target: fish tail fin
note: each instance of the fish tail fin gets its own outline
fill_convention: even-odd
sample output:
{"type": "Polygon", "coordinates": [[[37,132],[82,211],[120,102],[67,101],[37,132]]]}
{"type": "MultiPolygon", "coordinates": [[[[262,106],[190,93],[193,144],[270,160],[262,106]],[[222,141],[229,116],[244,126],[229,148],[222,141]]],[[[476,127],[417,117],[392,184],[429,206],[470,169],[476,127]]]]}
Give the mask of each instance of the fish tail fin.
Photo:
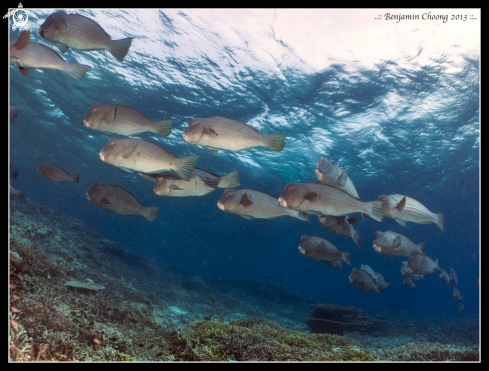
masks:
{"type": "Polygon", "coordinates": [[[439,263],[437,258],[434,263],[436,264],[436,268],[434,269],[437,269],[439,271],[442,269],[439,267],[439,263]]]}
{"type": "Polygon", "coordinates": [[[240,182],[238,174],[238,170],[236,170],[229,173],[222,177],[221,178],[218,184],[218,188],[233,188],[237,187],[241,185],[240,182]]]}
{"type": "Polygon", "coordinates": [[[160,135],[164,136],[168,136],[171,134],[172,126],[172,120],[170,119],[165,119],[167,120],[156,121],[155,124],[155,132],[160,135]]]}
{"type": "Polygon", "coordinates": [[[159,212],[160,208],[158,207],[144,207],[142,211],[142,216],[148,220],[148,221],[153,222],[156,220],[159,215],[159,212]]]}
{"type": "Polygon", "coordinates": [[[297,219],[304,221],[308,221],[307,217],[308,219],[309,214],[304,213],[299,211],[292,210],[290,210],[294,212],[289,215],[297,219]]]}
{"type": "Polygon", "coordinates": [[[357,246],[358,247],[360,247],[361,241],[360,237],[357,231],[355,231],[353,238],[353,240],[357,246]]]}
{"type": "Polygon", "coordinates": [[[71,180],[75,183],[79,183],[79,180],[80,176],[78,175],[73,175],[72,178],[73,176],[73,180],[71,180]]]}
{"type": "Polygon", "coordinates": [[[362,217],[362,221],[365,221],[365,215],[362,213],[360,213],[361,217],[362,217]]]}
{"type": "Polygon", "coordinates": [[[127,38],[119,40],[113,40],[110,45],[108,51],[117,59],[122,62],[127,54],[134,38],[130,37],[132,38],[127,38]]]}
{"type": "Polygon", "coordinates": [[[350,259],[351,253],[347,252],[346,253],[342,253],[342,259],[346,264],[351,265],[351,257],[350,259]]]}
{"type": "Polygon", "coordinates": [[[442,213],[439,213],[435,215],[437,216],[436,219],[437,221],[435,223],[440,229],[443,233],[444,231],[444,218],[442,213]]]}
{"type": "Polygon", "coordinates": [[[375,220],[380,221],[378,222],[382,221],[383,216],[382,203],[381,201],[373,201],[369,202],[366,202],[369,211],[365,212],[366,214],[375,220]]]}
{"type": "Polygon", "coordinates": [[[266,135],[265,138],[265,142],[264,146],[269,149],[273,151],[280,152],[284,147],[286,135],[277,134],[275,135],[266,135]]]}
{"type": "Polygon", "coordinates": [[[174,169],[178,174],[179,176],[188,181],[195,167],[195,164],[199,156],[188,156],[183,158],[179,159],[179,164],[178,168],[174,169]]]}
{"type": "Polygon", "coordinates": [[[388,290],[390,290],[391,284],[390,282],[386,284],[386,289],[385,287],[386,292],[388,290]]]}
{"type": "Polygon", "coordinates": [[[91,66],[73,63],[67,63],[65,66],[64,72],[71,78],[75,80],[79,78],[84,76],[87,71],[91,68],[91,66]]]}

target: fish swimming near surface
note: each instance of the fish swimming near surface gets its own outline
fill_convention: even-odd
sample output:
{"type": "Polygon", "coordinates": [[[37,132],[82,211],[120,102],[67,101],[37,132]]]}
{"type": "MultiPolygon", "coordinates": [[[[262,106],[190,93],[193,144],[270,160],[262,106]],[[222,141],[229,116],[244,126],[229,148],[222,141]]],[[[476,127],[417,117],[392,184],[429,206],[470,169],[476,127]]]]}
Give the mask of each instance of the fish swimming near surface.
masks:
{"type": "Polygon", "coordinates": [[[341,251],[333,244],[329,241],[321,237],[317,236],[309,236],[303,235],[300,242],[299,247],[299,251],[303,254],[310,257],[319,262],[326,261],[343,260],[346,264],[351,265],[350,253],[341,251]]]}
{"type": "Polygon", "coordinates": [[[386,254],[392,256],[409,256],[416,253],[426,255],[425,247],[423,242],[418,244],[414,244],[410,239],[403,235],[399,233],[389,230],[385,232],[375,232],[375,239],[373,243],[374,250],[380,253],[386,254]]]}
{"type": "Polygon", "coordinates": [[[358,220],[355,218],[350,218],[347,216],[339,216],[339,217],[327,215],[318,215],[318,219],[321,224],[328,228],[331,233],[337,233],[341,235],[352,239],[359,248],[361,242],[360,237],[357,231],[353,228],[353,224],[358,220]]]}
{"type": "MultiPolygon", "coordinates": [[[[315,169],[315,174],[317,178],[322,184],[329,185],[342,190],[346,192],[352,196],[356,198],[360,198],[357,191],[347,173],[343,169],[336,165],[332,163],[324,157],[321,157],[318,162],[315,169]]],[[[362,219],[364,219],[364,215],[361,213],[362,219]]]]}
{"type": "Polygon", "coordinates": [[[457,275],[454,269],[452,268],[450,268],[449,275],[449,284],[453,286],[456,286],[458,282],[457,277],[457,275]]]}
{"type": "Polygon", "coordinates": [[[382,203],[383,215],[392,218],[401,225],[405,227],[405,222],[414,222],[420,224],[427,224],[434,223],[439,227],[441,231],[444,231],[444,218],[442,213],[435,214],[430,211],[420,202],[410,197],[399,194],[393,194],[387,196],[383,195],[379,196],[379,199],[382,203]]]}
{"type": "Polygon", "coordinates": [[[201,169],[195,168],[194,169],[188,181],[186,181],[180,177],[174,171],[170,172],[152,175],[154,178],[155,183],[154,190],[155,194],[162,196],[177,197],[202,196],[207,194],[219,188],[234,188],[240,186],[240,183],[237,170],[233,171],[226,175],[221,177],[201,169]]]}
{"type": "Polygon", "coordinates": [[[453,298],[457,301],[463,301],[464,297],[462,296],[457,288],[454,288],[453,293],[453,298]]]}
{"type": "Polygon", "coordinates": [[[382,211],[382,205],[381,201],[364,202],[335,187],[321,184],[308,182],[300,184],[290,183],[286,185],[285,189],[279,197],[279,204],[290,209],[296,210],[311,214],[320,215],[318,214],[337,216],[341,216],[360,212],[368,215],[377,221],[381,221],[383,216],[382,211]]]}
{"type": "Polygon", "coordinates": [[[83,122],[86,127],[99,131],[112,133],[129,136],[145,132],[152,132],[164,136],[170,136],[172,127],[172,119],[167,119],[158,121],[154,121],[132,108],[117,104],[107,104],[105,105],[94,105],[86,117],[83,122]]]}
{"type": "Polygon", "coordinates": [[[330,266],[334,268],[339,268],[341,272],[342,271],[342,267],[344,262],[343,260],[335,260],[331,261],[323,260],[322,263],[326,266],[330,266]]]}
{"type": "Polygon", "coordinates": [[[76,80],[84,75],[91,67],[87,65],[66,62],[57,52],[41,44],[30,41],[30,30],[25,30],[19,37],[10,40],[10,63],[13,67],[18,68],[23,75],[27,76],[30,68],[48,70],[59,70],[65,72],[71,78],[76,80]]]}
{"type": "Polygon", "coordinates": [[[137,171],[145,173],[159,173],[168,170],[175,170],[182,179],[188,180],[194,170],[195,164],[199,156],[190,156],[181,158],[177,158],[171,153],[162,147],[154,143],[138,139],[128,138],[130,139],[111,139],[105,147],[100,151],[99,156],[102,161],[122,169],[129,172],[137,171]]]}
{"type": "Polygon", "coordinates": [[[418,274],[422,275],[431,274],[435,269],[440,270],[437,258],[434,262],[430,257],[419,254],[414,254],[408,257],[408,267],[407,269],[410,274],[418,274]]]}
{"type": "Polygon", "coordinates": [[[79,183],[79,175],[71,175],[57,165],[50,163],[41,163],[36,170],[39,174],[46,178],[59,182],[70,182],[79,183]]]}
{"type": "Polygon", "coordinates": [[[408,268],[408,263],[407,261],[403,261],[402,263],[401,261],[401,274],[405,277],[412,278],[410,279],[415,280],[424,279],[424,275],[414,274],[409,273],[408,268]]]}
{"type": "Polygon", "coordinates": [[[439,274],[439,276],[443,284],[447,283],[450,284],[450,281],[449,276],[445,270],[444,269],[440,269],[439,274]]]}
{"type": "Polygon", "coordinates": [[[462,302],[460,302],[458,307],[457,307],[453,309],[459,312],[463,311],[467,311],[467,310],[464,306],[462,302]]]}
{"type": "Polygon", "coordinates": [[[9,110],[10,116],[10,120],[11,122],[15,122],[16,118],[17,118],[18,114],[20,111],[20,107],[10,105],[10,112],[9,110]]]}
{"type": "Polygon", "coordinates": [[[139,202],[135,196],[125,189],[119,186],[111,184],[103,184],[98,182],[86,193],[87,198],[90,202],[107,210],[123,215],[141,215],[149,221],[154,222],[157,218],[159,214],[159,207],[145,207],[139,202]]]}
{"type": "Polygon", "coordinates": [[[263,146],[273,151],[280,152],[284,146],[286,136],[280,134],[270,135],[266,135],[254,128],[242,122],[235,120],[217,116],[207,118],[195,118],[190,121],[189,125],[182,134],[182,138],[188,143],[201,146],[209,149],[215,153],[220,150],[245,151],[259,146],[263,146]]]}
{"type": "Polygon", "coordinates": [[[376,272],[374,272],[372,268],[370,266],[366,265],[361,265],[360,270],[364,271],[370,275],[375,284],[378,284],[379,282],[379,278],[376,272]]]}
{"type": "Polygon", "coordinates": [[[413,281],[411,277],[407,276],[403,277],[403,282],[404,286],[408,288],[409,289],[414,289],[416,288],[416,284],[413,281]]]}
{"type": "Polygon", "coordinates": [[[368,292],[371,291],[375,291],[379,293],[382,291],[378,284],[375,284],[370,274],[369,274],[363,270],[358,270],[354,267],[349,277],[349,282],[361,289],[368,292]]]}
{"type": "Polygon", "coordinates": [[[127,54],[134,38],[132,37],[119,40],[112,40],[111,38],[98,23],[89,18],[79,14],[69,14],[59,11],[50,15],[41,26],[39,30],[41,37],[56,44],[60,51],[66,53],[70,47],[82,51],[90,51],[107,50],[117,59],[122,62],[127,54]]]}
{"type": "Polygon", "coordinates": [[[226,189],[223,195],[218,202],[217,205],[221,210],[240,216],[246,219],[271,219],[286,216],[290,216],[307,222],[307,216],[301,212],[288,209],[280,205],[274,196],[261,192],[249,189],[241,189],[237,190],[231,189],[226,189]]]}

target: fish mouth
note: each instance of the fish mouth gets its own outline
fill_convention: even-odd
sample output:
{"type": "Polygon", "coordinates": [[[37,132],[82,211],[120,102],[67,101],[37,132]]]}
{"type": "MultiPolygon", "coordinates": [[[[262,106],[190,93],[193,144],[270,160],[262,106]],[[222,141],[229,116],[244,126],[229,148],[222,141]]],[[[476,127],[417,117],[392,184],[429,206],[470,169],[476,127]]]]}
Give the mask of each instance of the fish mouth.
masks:
{"type": "Polygon", "coordinates": [[[349,282],[352,283],[353,283],[353,280],[350,276],[349,278],[349,282]]]}
{"type": "Polygon", "coordinates": [[[278,197],[279,204],[284,207],[287,207],[287,203],[285,199],[284,201],[284,199],[280,197],[279,199],[278,197]]]}
{"type": "Polygon", "coordinates": [[[381,247],[377,245],[374,243],[373,246],[374,250],[380,253],[381,251],[381,247]]]}
{"type": "Polygon", "coordinates": [[[84,120],[83,121],[84,126],[89,127],[89,125],[88,121],[84,120]]]}
{"type": "Polygon", "coordinates": [[[160,195],[160,191],[159,190],[155,188],[154,190],[153,190],[156,195],[160,195]]]}
{"type": "Polygon", "coordinates": [[[104,161],[104,154],[102,150],[99,154],[99,158],[103,161],[104,161]]]}
{"type": "Polygon", "coordinates": [[[188,142],[188,138],[187,134],[183,133],[182,132],[182,136],[183,140],[188,142]]]}
{"type": "Polygon", "coordinates": [[[218,202],[217,204],[218,208],[224,211],[225,211],[224,206],[222,202],[218,202]]]}
{"type": "Polygon", "coordinates": [[[86,199],[89,201],[91,201],[91,197],[87,194],[86,195],[86,199]]]}
{"type": "Polygon", "coordinates": [[[305,254],[305,250],[299,245],[298,250],[299,248],[300,253],[305,254]]]}

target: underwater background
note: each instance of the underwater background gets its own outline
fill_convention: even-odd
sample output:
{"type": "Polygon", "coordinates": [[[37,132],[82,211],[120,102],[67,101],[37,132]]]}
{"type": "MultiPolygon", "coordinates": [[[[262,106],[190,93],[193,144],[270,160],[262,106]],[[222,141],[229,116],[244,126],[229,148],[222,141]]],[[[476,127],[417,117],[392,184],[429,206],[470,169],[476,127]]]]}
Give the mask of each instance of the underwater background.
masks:
{"type": "MultiPolygon", "coordinates": [[[[10,163],[21,171],[14,184],[29,200],[84,222],[105,238],[152,261],[171,266],[203,279],[256,282],[256,290],[249,295],[265,301],[266,286],[282,287],[297,293],[298,304],[325,303],[354,306],[373,313],[431,322],[448,321],[454,323],[479,319],[480,291],[476,283],[480,274],[479,151],[479,110],[480,10],[433,10],[432,14],[472,14],[476,20],[403,20],[399,22],[376,19],[387,10],[251,10],[198,9],[142,10],[87,10],[69,9],[65,12],[81,14],[98,22],[113,39],[136,37],[123,63],[106,52],[84,52],[71,49],[62,56],[68,61],[93,66],[84,77],[74,81],[60,71],[31,70],[27,78],[10,66],[10,104],[22,108],[17,119],[10,126],[10,163]],[[368,217],[354,224],[363,241],[358,249],[351,240],[330,232],[311,215],[308,222],[290,218],[246,220],[218,209],[216,205],[223,192],[222,188],[202,197],[173,198],[154,195],[151,182],[100,161],[98,153],[110,139],[123,136],[91,130],[82,124],[92,105],[111,103],[130,106],[154,120],[173,119],[173,130],[168,138],[145,132],[134,137],[158,143],[179,157],[198,155],[197,167],[222,175],[238,169],[242,187],[265,192],[278,197],[288,183],[317,182],[313,169],[322,155],[348,172],[363,202],[377,200],[378,196],[399,193],[418,199],[432,212],[444,214],[445,233],[435,225],[408,223],[404,228],[386,216],[380,223],[368,217]],[[183,141],[181,134],[192,118],[220,116],[241,120],[266,134],[288,135],[281,153],[258,148],[242,152],[220,151],[216,154],[183,141]],[[410,290],[403,286],[400,265],[405,258],[378,254],[372,247],[375,231],[393,230],[408,236],[414,243],[425,242],[427,255],[438,260],[441,268],[458,272],[458,288],[464,299],[465,313],[453,310],[459,305],[452,297],[452,287],[441,283],[437,271],[416,282],[416,289],[410,290]],[[160,215],[153,224],[138,216],[121,216],[88,203],[85,194],[96,182],[119,185],[134,194],[144,206],[160,206],[160,215]],[[352,266],[344,265],[342,271],[318,263],[297,251],[301,235],[317,235],[332,241],[340,250],[351,252],[352,266]],[[352,268],[368,264],[391,284],[390,290],[378,293],[362,291],[347,281],[352,268]],[[40,176],[35,170],[41,162],[51,162],[80,177],[80,183],[57,183],[40,176]]],[[[32,40],[59,51],[36,31],[54,9],[32,9],[38,18],[29,18],[32,40]]],[[[395,14],[425,14],[430,10],[395,10],[395,14]]],[[[10,38],[19,37],[20,31],[10,31],[10,38]]]]}

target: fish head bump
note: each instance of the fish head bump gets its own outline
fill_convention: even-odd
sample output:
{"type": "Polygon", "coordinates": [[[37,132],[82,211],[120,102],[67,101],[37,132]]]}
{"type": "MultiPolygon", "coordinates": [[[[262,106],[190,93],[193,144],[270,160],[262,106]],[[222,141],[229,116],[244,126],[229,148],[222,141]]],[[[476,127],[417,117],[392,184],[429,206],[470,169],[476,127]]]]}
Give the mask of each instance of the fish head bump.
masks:
{"type": "Polygon", "coordinates": [[[95,204],[99,203],[104,196],[105,196],[105,191],[104,193],[103,188],[104,184],[97,182],[93,187],[86,192],[86,199],[95,204]]]}
{"type": "Polygon", "coordinates": [[[232,211],[236,208],[240,201],[242,196],[240,193],[233,189],[226,189],[223,195],[220,199],[217,204],[220,209],[224,211],[232,211]]]}
{"type": "Polygon", "coordinates": [[[288,183],[279,198],[279,204],[290,209],[297,209],[301,204],[305,197],[309,192],[307,188],[301,184],[288,183]]]}
{"type": "Polygon", "coordinates": [[[361,275],[359,271],[355,268],[354,267],[349,277],[349,282],[353,284],[359,282],[361,277],[361,275]]]}
{"type": "Polygon", "coordinates": [[[303,235],[300,242],[299,249],[300,252],[305,255],[310,255],[315,249],[317,244],[313,241],[310,236],[304,235],[303,235]]]}
{"type": "Polygon", "coordinates": [[[91,109],[87,116],[83,119],[84,126],[94,129],[97,129],[100,124],[105,124],[104,120],[106,115],[103,106],[98,105],[94,105],[91,109]]]}
{"type": "Polygon", "coordinates": [[[168,179],[164,177],[158,177],[157,176],[155,185],[153,190],[155,194],[162,196],[167,196],[171,193],[171,188],[170,188],[173,184],[174,183],[174,179],[168,179]]]}
{"type": "Polygon", "coordinates": [[[203,123],[199,120],[198,119],[194,119],[190,121],[189,125],[182,134],[182,138],[187,142],[191,144],[198,144],[201,139],[203,135],[203,131],[204,127],[203,123]]]}
{"type": "Polygon", "coordinates": [[[374,250],[380,253],[387,251],[388,251],[392,244],[392,241],[389,240],[384,233],[378,231],[376,232],[375,233],[375,239],[373,243],[374,250]]]}
{"type": "Polygon", "coordinates": [[[58,30],[55,25],[54,20],[56,18],[55,13],[53,13],[46,19],[44,23],[40,26],[39,31],[40,36],[47,40],[54,42],[54,41],[58,40],[60,34],[58,30]]]}
{"type": "Polygon", "coordinates": [[[114,162],[117,157],[122,157],[123,152],[120,147],[121,147],[118,140],[116,139],[111,139],[105,147],[100,151],[99,156],[101,160],[109,164],[114,162]]]}
{"type": "Polygon", "coordinates": [[[333,182],[336,178],[333,176],[334,166],[331,162],[324,157],[321,157],[316,166],[315,170],[315,174],[318,180],[323,184],[329,184],[333,182]]]}

